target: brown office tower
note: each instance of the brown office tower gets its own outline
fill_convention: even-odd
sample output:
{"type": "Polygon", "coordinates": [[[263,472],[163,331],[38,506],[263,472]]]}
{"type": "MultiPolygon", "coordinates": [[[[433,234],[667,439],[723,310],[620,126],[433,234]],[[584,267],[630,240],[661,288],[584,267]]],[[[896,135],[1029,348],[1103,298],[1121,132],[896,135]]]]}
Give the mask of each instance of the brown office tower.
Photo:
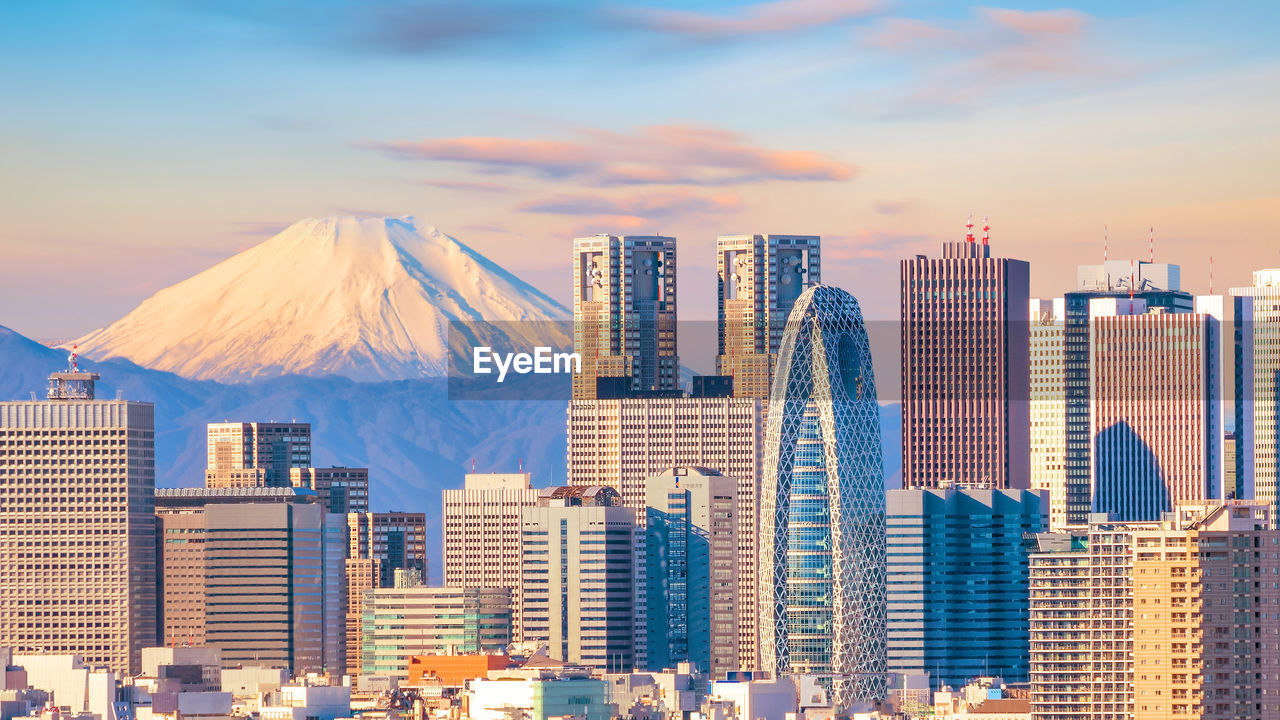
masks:
{"type": "Polygon", "coordinates": [[[981,243],[975,240],[971,229],[965,240],[944,243],[941,259],[919,255],[901,264],[902,486],[932,488],[1025,489],[1029,487],[1029,265],[1024,261],[991,257],[985,229],[981,243]]]}
{"type": "Polygon", "coordinates": [[[361,513],[369,511],[369,476],[367,468],[328,467],[330,468],[290,468],[289,475],[292,487],[308,488],[316,492],[322,505],[326,508],[326,512],[345,515],[354,512],[361,513]]]}
{"type": "Polygon", "coordinates": [[[380,560],[367,558],[346,558],[345,563],[345,572],[347,587],[346,626],[346,673],[354,677],[362,673],[363,623],[364,601],[368,592],[377,588],[380,578],[380,560]]]}
{"type": "Polygon", "coordinates": [[[767,409],[773,368],[787,319],[796,299],[805,289],[820,282],[820,238],[816,236],[782,235],[734,235],[719,237],[717,241],[717,260],[719,300],[717,374],[733,377],[733,395],[737,397],[754,397],[767,409]]]}
{"type": "Polygon", "coordinates": [[[313,490],[296,488],[185,488],[158,490],[155,501],[163,540],[159,545],[162,595],[161,619],[166,644],[196,643],[220,648],[224,666],[257,665],[287,669],[295,673],[344,668],[345,658],[343,620],[345,612],[344,559],[347,542],[345,516],[325,513],[313,490]]]}
{"type": "Polygon", "coordinates": [[[397,512],[377,513],[348,513],[347,522],[349,537],[348,558],[375,559],[380,560],[380,572],[378,587],[393,587],[396,569],[417,573],[424,583],[428,575],[425,540],[426,528],[426,513],[397,512]]]}
{"type": "Polygon", "coordinates": [[[224,422],[207,424],[207,454],[206,487],[290,487],[290,468],[311,467],[311,427],[309,423],[224,422]]]}
{"type": "Polygon", "coordinates": [[[573,377],[573,398],[592,399],[602,396],[618,397],[633,391],[675,391],[679,385],[679,363],[676,347],[676,238],[660,236],[616,236],[604,234],[574,240],[574,349],[581,357],[581,372],[573,377]]]}
{"type": "Polygon", "coordinates": [[[0,553],[0,646],[31,652],[78,655],[91,665],[105,666],[118,673],[137,674],[141,669],[141,649],[156,644],[156,528],[153,508],[155,476],[154,409],[152,403],[94,399],[96,373],[79,372],[73,361],[70,371],[51,374],[47,399],[0,403],[0,553]]]}
{"type": "MultiPolygon", "coordinates": [[[[647,480],[673,467],[710,468],[738,481],[739,567],[738,587],[756,588],[758,503],[763,441],[760,403],[753,397],[678,397],[610,400],[572,401],[569,407],[567,482],[575,486],[604,485],[619,490],[624,506],[643,516],[647,480]]],[[[756,667],[757,650],[756,631],[757,603],[739,603],[740,669],[750,670],[756,667]]]]}

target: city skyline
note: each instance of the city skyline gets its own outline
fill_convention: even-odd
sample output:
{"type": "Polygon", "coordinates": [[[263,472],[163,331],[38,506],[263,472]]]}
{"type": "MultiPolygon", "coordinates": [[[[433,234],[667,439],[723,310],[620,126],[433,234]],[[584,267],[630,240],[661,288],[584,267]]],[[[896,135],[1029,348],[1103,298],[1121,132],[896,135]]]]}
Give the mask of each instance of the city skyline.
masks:
{"type": "MultiPolygon", "coordinates": [[[[885,267],[957,235],[964,216],[990,214],[993,237],[1008,255],[1032,262],[1032,289],[1065,285],[1074,259],[1101,256],[1105,225],[1113,257],[1143,255],[1149,227],[1156,227],[1157,258],[1183,264],[1187,289],[1200,294],[1208,287],[1208,255],[1214,255],[1217,288],[1246,285],[1252,269],[1280,264],[1274,252],[1276,140],[1270,135],[1280,104],[1264,92],[1277,61],[1266,32],[1278,10],[1258,2],[1228,14],[1197,6],[1077,4],[1057,10],[784,0],[752,4],[705,2],[679,12],[650,5],[517,4],[487,16],[446,2],[449,23],[429,30],[414,21],[414,6],[332,4],[325,7],[169,6],[82,7],[74,16],[36,5],[10,9],[0,56],[28,69],[2,81],[15,102],[0,123],[13,142],[5,182],[1,305],[24,309],[0,322],[37,339],[69,339],[111,322],[152,293],[307,217],[338,213],[417,216],[496,258],[567,306],[570,300],[557,257],[585,232],[662,233],[685,238],[684,305],[714,319],[713,251],[716,235],[737,232],[805,232],[826,238],[825,281],[875,299],[892,293],[885,267]]],[[[892,304],[871,302],[867,317],[892,317],[892,304]]]]}

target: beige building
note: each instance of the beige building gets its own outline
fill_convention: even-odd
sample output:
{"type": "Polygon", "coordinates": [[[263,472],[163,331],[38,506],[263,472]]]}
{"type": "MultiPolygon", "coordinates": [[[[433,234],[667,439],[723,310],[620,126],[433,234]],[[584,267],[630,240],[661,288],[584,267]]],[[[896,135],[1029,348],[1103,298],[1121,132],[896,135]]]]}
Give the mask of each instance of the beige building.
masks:
{"type": "Polygon", "coordinates": [[[340,467],[318,468],[313,467],[301,468],[289,468],[290,484],[294,487],[308,488],[316,492],[322,505],[326,508],[326,512],[346,515],[350,513],[364,513],[369,511],[369,474],[367,468],[352,468],[340,467]]]}
{"type": "Polygon", "coordinates": [[[581,371],[573,378],[574,399],[597,399],[597,380],[614,378],[605,395],[631,391],[676,390],[679,384],[679,363],[676,346],[676,239],[662,236],[618,236],[604,234],[574,239],[574,350],[581,355],[581,371]]]}
{"type": "Polygon", "coordinates": [[[1235,433],[1234,454],[1226,460],[1235,466],[1235,484],[1228,489],[1236,491],[1237,497],[1250,498],[1273,504],[1280,502],[1280,454],[1280,363],[1280,343],[1277,339],[1277,329],[1280,325],[1280,268],[1254,270],[1252,286],[1232,288],[1235,347],[1235,433]]]}
{"type": "Polygon", "coordinates": [[[408,679],[410,659],[418,655],[504,654],[511,641],[510,610],[510,593],[507,589],[487,588],[413,587],[375,589],[368,592],[363,608],[364,624],[361,674],[393,677],[403,682],[408,679]]]}
{"type": "Polygon", "coordinates": [[[796,299],[806,289],[821,282],[820,237],[804,235],[730,235],[717,238],[718,294],[719,298],[717,374],[733,377],[733,393],[735,397],[754,397],[766,408],[768,404],[773,369],[787,319],[796,299]]]}
{"type": "Polygon", "coordinates": [[[1030,624],[1032,712],[1036,720],[1115,720],[1167,718],[1280,718],[1280,649],[1271,641],[1280,631],[1280,618],[1273,612],[1280,596],[1276,581],[1263,580],[1280,574],[1280,541],[1271,509],[1257,504],[1180,506],[1161,521],[1117,523],[1093,514],[1085,532],[1040,535],[1038,552],[1031,556],[1030,624]]]}
{"type": "Polygon", "coordinates": [[[363,642],[362,634],[364,601],[367,593],[377,588],[380,577],[380,560],[368,558],[346,558],[345,563],[345,575],[347,594],[345,631],[346,673],[355,676],[361,674],[363,642]]]}
{"type": "MultiPolygon", "coordinates": [[[[536,506],[539,492],[531,487],[531,473],[472,473],[465,476],[463,489],[443,490],[443,525],[444,585],[451,587],[504,588],[511,590],[514,596],[519,591],[522,571],[521,518],[524,509],[536,506]]],[[[513,609],[513,637],[520,637],[518,602],[513,609]]]]}
{"type": "Polygon", "coordinates": [[[1066,414],[1064,335],[1065,307],[1062,298],[1045,301],[1031,299],[1030,320],[1030,487],[1034,490],[1043,490],[1049,492],[1049,511],[1050,527],[1055,530],[1062,530],[1067,525],[1066,414]]]}
{"type": "MultiPolygon", "coordinates": [[[[708,467],[738,481],[739,587],[756,587],[759,482],[762,458],[762,430],[761,407],[755,398],[699,398],[681,397],[583,401],[570,402],[568,436],[568,482],[573,485],[604,485],[618,489],[624,506],[639,513],[645,508],[645,480],[674,467],[708,467]]],[[[739,658],[741,670],[757,667],[756,619],[757,603],[739,603],[739,658]]]]}
{"type": "Polygon", "coordinates": [[[1029,485],[1029,413],[1028,336],[1029,266],[1025,261],[992,257],[985,233],[979,245],[971,227],[965,241],[944,242],[941,259],[921,255],[901,261],[902,488],[943,487],[986,489],[1027,489],[1029,485]]]}
{"type": "Polygon", "coordinates": [[[311,467],[311,423],[241,422],[208,423],[207,431],[206,487],[288,487],[290,483],[289,469],[311,467]]]}
{"type": "Polygon", "coordinates": [[[0,402],[0,566],[0,645],[21,652],[81,656],[87,663],[124,674],[139,673],[142,648],[156,644],[156,529],[153,501],[155,481],[154,408],[151,403],[95,399],[96,374],[77,371],[52,374],[47,401],[0,402]]]}
{"type": "Polygon", "coordinates": [[[613,672],[628,672],[643,665],[644,605],[637,592],[637,570],[642,571],[643,530],[630,509],[616,506],[617,493],[607,486],[547,488],[541,491],[538,506],[522,511],[523,576],[521,597],[522,643],[545,643],[548,657],[613,672]]]}

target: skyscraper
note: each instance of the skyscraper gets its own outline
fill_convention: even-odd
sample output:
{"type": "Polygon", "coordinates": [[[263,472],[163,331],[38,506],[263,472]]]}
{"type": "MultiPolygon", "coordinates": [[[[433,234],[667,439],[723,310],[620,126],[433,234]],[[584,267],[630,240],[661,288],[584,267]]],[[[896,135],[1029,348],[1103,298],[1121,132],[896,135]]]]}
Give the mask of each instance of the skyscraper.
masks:
{"type": "Polygon", "coordinates": [[[551,658],[615,672],[629,672],[645,663],[638,640],[643,640],[643,596],[636,596],[637,545],[644,547],[633,511],[616,505],[618,494],[608,487],[551,487],[540,491],[539,506],[523,510],[522,642],[544,642],[551,658]]]}
{"type": "Polygon", "coordinates": [[[980,246],[974,238],[971,223],[965,241],[944,242],[942,259],[918,256],[901,262],[902,487],[1028,488],[1029,484],[1029,400],[1028,335],[1029,266],[1025,261],[991,257],[985,228],[980,246]]]}
{"type": "Polygon", "coordinates": [[[426,513],[402,512],[392,512],[380,513],[368,512],[364,513],[350,513],[346,516],[349,535],[348,558],[379,559],[380,574],[379,587],[392,587],[396,569],[414,571],[424,580],[428,575],[426,548],[426,513]]]}
{"type": "Polygon", "coordinates": [[[1196,297],[1195,313],[1172,313],[1146,307],[1140,299],[1095,298],[1091,302],[1091,332],[1090,337],[1092,496],[1092,509],[1122,521],[1155,520],[1178,504],[1221,497],[1223,423],[1221,405],[1221,296],[1196,297]]]}
{"type": "Polygon", "coordinates": [[[767,407],[773,368],[787,318],[795,301],[805,289],[821,282],[820,238],[816,236],[788,235],[733,235],[718,237],[717,245],[718,292],[719,296],[717,374],[733,377],[733,394],[737,397],[754,397],[767,407]]]}
{"type": "Polygon", "coordinates": [[[829,675],[837,706],[846,708],[856,700],[881,697],[885,690],[885,506],[878,409],[869,343],[857,300],[842,290],[819,284],[798,297],[786,326],[772,388],[766,437],[760,525],[760,648],[762,669],[781,675],[808,673],[829,675]]]}
{"type": "Polygon", "coordinates": [[[1028,680],[1028,555],[1031,548],[1025,537],[1048,529],[1047,493],[1024,490],[912,489],[887,492],[887,648],[889,672],[934,675],[933,682],[959,688],[979,676],[996,676],[1018,684],[1028,680]]]}
{"type": "Polygon", "coordinates": [[[738,585],[737,482],[712,469],[678,467],[649,479],[646,495],[647,512],[646,535],[647,569],[645,574],[647,651],[649,669],[657,671],[676,667],[685,661],[711,678],[722,678],[739,667],[738,628],[740,598],[748,603],[752,597],[749,587],[742,593],[738,585]]]}
{"type": "Polygon", "coordinates": [[[207,430],[207,454],[206,487],[290,487],[290,469],[311,467],[311,427],[309,423],[241,422],[208,423],[207,430]]]}
{"type": "Polygon", "coordinates": [[[538,491],[531,487],[530,473],[486,474],[469,473],[465,476],[463,489],[443,490],[443,526],[444,584],[450,587],[505,588],[513,592],[512,615],[513,637],[520,637],[519,599],[522,571],[521,522],[523,509],[537,505],[538,491]]]}
{"type": "Polygon", "coordinates": [[[1032,299],[1031,303],[1030,322],[1030,489],[1047,491],[1049,500],[1048,512],[1052,528],[1061,529],[1067,524],[1066,477],[1066,409],[1064,349],[1064,304],[1062,299],[1047,301],[1032,299]]]}
{"type": "Polygon", "coordinates": [[[1235,382],[1235,457],[1226,460],[1235,464],[1236,484],[1227,490],[1236,492],[1236,497],[1253,498],[1274,505],[1280,504],[1280,479],[1277,462],[1277,447],[1280,441],[1280,339],[1280,268],[1254,271],[1252,286],[1230,289],[1234,302],[1235,382]]]}
{"type": "MultiPolygon", "coordinates": [[[[762,440],[761,405],[753,398],[715,397],[674,397],[579,401],[570,402],[568,429],[568,482],[574,485],[602,485],[618,489],[623,505],[641,514],[645,506],[645,480],[673,467],[708,467],[737,480],[739,561],[739,587],[755,588],[759,548],[756,535],[762,440]]],[[[757,668],[757,604],[746,602],[739,604],[739,669],[750,670],[757,668]]]]}
{"type": "Polygon", "coordinates": [[[368,592],[363,606],[361,674],[392,677],[404,683],[408,678],[410,661],[414,655],[451,655],[504,653],[511,640],[510,591],[502,588],[472,588],[411,586],[407,587],[374,589],[368,592]]]}
{"type": "Polygon", "coordinates": [[[1098,299],[1141,300],[1150,308],[1163,308],[1165,312],[1178,313],[1192,312],[1194,302],[1192,296],[1180,289],[1180,269],[1178,265],[1131,260],[1108,260],[1100,265],[1078,266],[1076,290],[1064,294],[1063,341],[1063,392],[1065,399],[1064,417],[1066,438],[1065,455],[1065,483],[1066,523],[1079,526],[1085,523],[1092,510],[1093,440],[1091,429],[1091,303],[1098,299]]]}
{"type": "Polygon", "coordinates": [[[95,399],[96,373],[80,372],[73,359],[71,370],[51,374],[46,401],[0,402],[0,561],[0,646],[82,657],[87,662],[127,675],[140,672],[141,650],[156,643],[156,563],[154,407],[151,403],[95,399]]]}
{"type": "Polygon", "coordinates": [[[308,467],[302,468],[290,468],[289,473],[291,486],[309,488],[315,491],[327,512],[345,515],[352,512],[363,513],[369,511],[369,477],[367,468],[335,467],[325,468],[308,467]]]}
{"type": "Polygon", "coordinates": [[[1085,532],[1040,535],[1038,552],[1031,554],[1030,585],[1031,696],[1033,717],[1049,720],[1106,720],[1188,718],[1280,718],[1280,651],[1273,640],[1280,631],[1280,616],[1273,612],[1278,593],[1274,583],[1260,580],[1280,573],[1280,534],[1275,530],[1274,509],[1267,505],[1213,504],[1181,506],[1157,522],[1115,523],[1100,514],[1091,516],[1085,532]]]}
{"type": "Polygon", "coordinates": [[[573,377],[573,396],[576,400],[597,398],[598,379],[613,378],[627,391],[676,390],[679,384],[679,364],[676,339],[676,241],[673,237],[596,235],[574,240],[574,349],[582,358],[581,372],[573,377]]]}

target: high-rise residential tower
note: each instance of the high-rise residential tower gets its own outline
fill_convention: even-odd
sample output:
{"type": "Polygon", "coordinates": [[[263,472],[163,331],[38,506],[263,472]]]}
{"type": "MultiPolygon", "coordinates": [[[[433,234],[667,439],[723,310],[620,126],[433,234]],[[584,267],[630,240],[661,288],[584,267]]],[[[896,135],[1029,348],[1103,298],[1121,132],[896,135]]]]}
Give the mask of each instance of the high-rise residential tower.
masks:
{"type": "Polygon", "coordinates": [[[1063,382],[1065,435],[1065,485],[1063,494],[1066,506],[1066,523],[1078,526],[1084,524],[1092,511],[1093,437],[1091,430],[1091,305],[1093,301],[1107,299],[1144,301],[1147,308],[1162,308],[1164,312],[1187,313],[1194,309],[1194,297],[1180,289],[1180,269],[1178,265],[1132,260],[1107,260],[1099,265],[1078,266],[1076,290],[1064,294],[1063,333],[1063,382]]]}
{"type": "Polygon", "coordinates": [[[753,595],[748,587],[741,592],[738,583],[737,482],[712,469],[678,467],[649,479],[646,495],[646,535],[647,569],[645,574],[647,651],[649,668],[658,672],[688,662],[708,677],[722,679],[739,667],[738,626],[740,601],[750,602],[753,595]]]}
{"type": "Polygon", "coordinates": [[[902,487],[1029,488],[1029,396],[1028,335],[1029,265],[1025,261],[992,257],[985,229],[980,245],[972,235],[972,223],[965,241],[944,242],[941,259],[918,255],[901,263],[902,487]]]}
{"type": "Polygon", "coordinates": [[[546,643],[548,657],[613,672],[629,672],[643,665],[643,597],[636,594],[637,547],[643,548],[642,532],[631,510],[617,506],[618,494],[609,487],[552,487],[540,491],[539,506],[523,510],[522,641],[546,643]]]}
{"type": "Polygon", "coordinates": [[[1122,521],[1155,520],[1178,504],[1221,497],[1223,429],[1221,371],[1222,348],[1221,329],[1222,303],[1220,296],[1196,297],[1195,313],[1173,313],[1147,308],[1141,299],[1096,298],[1091,301],[1090,370],[1092,485],[1092,509],[1122,521]]]}
{"type": "Polygon", "coordinates": [[[870,347],[860,308],[854,297],[839,289],[818,284],[798,297],[786,326],[773,383],[768,414],[761,499],[760,546],[760,649],[762,670],[780,675],[815,674],[826,676],[838,707],[847,708],[856,701],[882,697],[886,689],[885,562],[885,505],[878,408],[870,347]]]}
{"type": "Polygon", "coordinates": [[[96,373],[80,372],[74,360],[69,371],[51,374],[47,400],[0,402],[0,556],[0,647],[81,656],[85,661],[126,675],[141,671],[141,650],[157,642],[154,407],[151,403],[95,399],[96,373]]]}
{"type": "Polygon", "coordinates": [[[737,397],[754,397],[767,406],[773,369],[787,318],[794,303],[803,291],[821,280],[820,237],[804,235],[730,235],[718,237],[717,245],[718,293],[719,297],[717,373],[733,378],[733,394],[737,397]]]}
{"type": "Polygon", "coordinates": [[[887,492],[887,650],[889,671],[908,675],[931,674],[934,685],[944,684],[960,688],[979,676],[998,676],[1009,682],[1022,683],[1028,680],[1027,612],[1029,536],[1048,530],[1047,492],[1023,490],[912,489],[887,492]]]}
{"type": "Polygon", "coordinates": [[[380,574],[379,587],[393,587],[394,575],[397,569],[415,572],[423,579],[428,577],[426,550],[426,513],[404,512],[388,512],[382,513],[368,512],[364,513],[348,513],[349,548],[347,558],[379,559],[380,574]]]}
{"type": "Polygon", "coordinates": [[[369,511],[369,480],[367,468],[335,467],[325,468],[291,468],[289,472],[291,486],[308,488],[315,491],[327,512],[345,515],[349,513],[363,513],[369,511]]]}
{"type": "Polygon", "coordinates": [[[1280,718],[1280,651],[1273,640],[1280,631],[1280,615],[1273,612],[1278,594],[1273,582],[1263,580],[1280,573],[1280,533],[1275,529],[1274,507],[1232,503],[1181,506],[1157,522],[1115,523],[1100,514],[1092,515],[1084,530],[1068,534],[1043,534],[1030,560],[1031,716],[1045,720],[1170,720],[1174,718],[1280,718]]]}
{"type": "Polygon", "coordinates": [[[1236,486],[1227,489],[1237,497],[1252,498],[1274,505],[1280,505],[1280,479],[1277,462],[1277,448],[1280,443],[1280,268],[1254,271],[1252,286],[1231,289],[1234,303],[1235,375],[1235,456],[1226,460],[1235,465],[1236,486]]]}
{"type": "Polygon", "coordinates": [[[676,337],[676,239],[663,236],[618,236],[604,234],[574,239],[574,349],[582,358],[581,372],[573,378],[573,398],[595,399],[600,379],[614,378],[628,391],[676,390],[680,384],[676,337]]]}
{"type": "Polygon", "coordinates": [[[307,423],[245,422],[224,422],[207,424],[207,454],[206,487],[290,487],[290,469],[311,467],[311,425],[307,423]]]}

